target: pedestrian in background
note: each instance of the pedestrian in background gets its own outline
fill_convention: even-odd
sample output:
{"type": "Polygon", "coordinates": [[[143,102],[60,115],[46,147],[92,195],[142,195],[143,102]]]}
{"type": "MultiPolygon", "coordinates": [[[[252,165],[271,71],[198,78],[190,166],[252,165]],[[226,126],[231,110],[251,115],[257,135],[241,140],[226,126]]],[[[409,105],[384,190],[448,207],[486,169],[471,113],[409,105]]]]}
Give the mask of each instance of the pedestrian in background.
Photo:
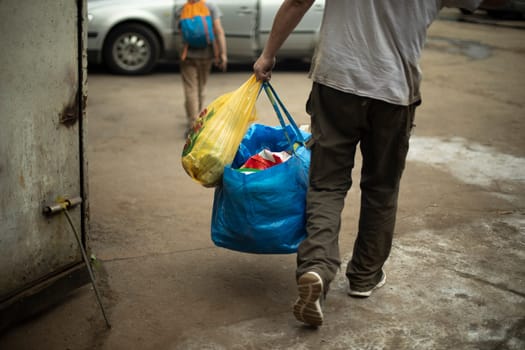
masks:
{"type": "MultiPolygon", "coordinates": [[[[416,107],[421,103],[420,86],[421,75],[418,63],[425,40],[428,26],[434,21],[443,6],[474,10],[482,0],[442,0],[429,1],[411,0],[395,1],[373,0],[326,0],[318,47],[314,55],[309,75],[313,84],[306,108],[311,117],[312,134],[310,180],[307,198],[307,236],[298,249],[296,275],[299,295],[293,310],[295,317],[308,325],[319,326],[324,322],[321,305],[341,263],[338,240],[345,197],[352,184],[351,173],[358,143],[362,156],[361,179],[361,201],[358,231],[351,260],[345,270],[349,283],[348,295],[355,297],[367,297],[387,282],[383,266],[390,254],[395,224],[400,180],[405,164],[416,107]]],[[[254,64],[254,72],[259,80],[266,81],[270,79],[277,51],[311,6],[315,0],[285,0],[276,14],[270,36],[261,55],[254,64]]]]}
{"type": "MultiPolygon", "coordinates": [[[[205,96],[206,84],[213,64],[222,71],[226,71],[227,65],[227,52],[225,36],[220,17],[223,15],[220,10],[214,3],[201,0],[187,0],[187,3],[175,9],[175,25],[181,30],[183,39],[183,48],[180,59],[180,69],[183,85],[187,125],[185,136],[189,133],[194,122],[197,118],[203,107],[205,96]],[[193,44],[191,41],[184,38],[184,32],[181,28],[181,20],[185,19],[192,20],[197,17],[209,17],[212,31],[209,35],[212,39],[207,42],[203,47],[193,44]]],[[[206,28],[207,23],[204,23],[205,29],[208,30],[211,28],[206,28]]]]}

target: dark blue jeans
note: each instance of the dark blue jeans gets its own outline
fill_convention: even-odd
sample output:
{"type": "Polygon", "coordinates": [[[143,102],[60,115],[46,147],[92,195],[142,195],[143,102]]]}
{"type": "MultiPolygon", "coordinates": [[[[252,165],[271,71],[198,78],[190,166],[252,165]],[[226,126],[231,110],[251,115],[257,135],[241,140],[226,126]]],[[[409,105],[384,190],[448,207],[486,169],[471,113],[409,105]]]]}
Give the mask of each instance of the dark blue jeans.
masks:
{"type": "Polygon", "coordinates": [[[297,277],[308,271],[317,271],[323,279],[326,291],[341,264],[338,241],[345,198],[352,184],[351,172],[354,166],[356,148],[359,143],[362,156],[361,181],[361,203],[358,233],[354,246],[353,255],[346,272],[353,289],[365,291],[376,285],[381,277],[381,270],[391,251],[396,215],[400,181],[408,151],[410,134],[413,124],[416,105],[404,106],[342,92],[314,82],[307,105],[307,111],[311,117],[312,137],[310,175],[310,182],[307,198],[307,237],[299,247],[297,257],[297,277]]]}

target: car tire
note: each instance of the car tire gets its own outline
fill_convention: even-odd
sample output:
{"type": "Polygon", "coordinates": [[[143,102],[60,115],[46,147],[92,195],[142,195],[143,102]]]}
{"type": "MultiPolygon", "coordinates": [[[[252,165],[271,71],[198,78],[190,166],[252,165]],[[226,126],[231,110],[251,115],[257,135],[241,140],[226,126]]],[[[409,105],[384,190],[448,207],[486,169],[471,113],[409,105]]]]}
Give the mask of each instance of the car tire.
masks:
{"type": "Polygon", "coordinates": [[[135,23],[123,24],[113,29],[108,35],[104,45],[103,56],[104,62],[110,71],[117,74],[134,75],[146,74],[152,71],[158,61],[160,54],[160,44],[159,40],[153,31],[144,25],[135,23]]]}

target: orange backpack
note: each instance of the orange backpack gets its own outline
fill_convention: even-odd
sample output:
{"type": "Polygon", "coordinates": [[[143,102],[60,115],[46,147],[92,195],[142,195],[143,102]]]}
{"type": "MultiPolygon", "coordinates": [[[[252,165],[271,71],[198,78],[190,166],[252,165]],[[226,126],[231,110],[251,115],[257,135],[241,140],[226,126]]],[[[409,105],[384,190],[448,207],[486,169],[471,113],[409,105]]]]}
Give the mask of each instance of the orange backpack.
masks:
{"type": "Polygon", "coordinates": [[[213,31],[213,22],[210,11],[204,0],[199,0],[195,2],[187,2],[183,7],[180,16],[180,27],[184,44],[183,52],[181,56],[182,61],[186,58],[188,48],[205,48],[209,45],[213,45],[215,54],[217,56],[217,48],[213,31]]]}

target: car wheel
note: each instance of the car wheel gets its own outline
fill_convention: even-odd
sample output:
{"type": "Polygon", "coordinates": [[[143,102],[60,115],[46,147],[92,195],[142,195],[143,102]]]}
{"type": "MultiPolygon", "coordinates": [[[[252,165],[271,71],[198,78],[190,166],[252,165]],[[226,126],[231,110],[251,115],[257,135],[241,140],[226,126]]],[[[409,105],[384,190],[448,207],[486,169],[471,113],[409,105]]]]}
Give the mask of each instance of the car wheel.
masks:
{"type": "Polygon", "coordinates": [[[160,54],[160,44],[158,39],[152,30],[143,25],[133,23],[131,24],[124,24],[113,29],[107,37],[103,53],[105,65],[113,72],[119,74],[136,75],[150,73],[156,64],[160,54]]]}

